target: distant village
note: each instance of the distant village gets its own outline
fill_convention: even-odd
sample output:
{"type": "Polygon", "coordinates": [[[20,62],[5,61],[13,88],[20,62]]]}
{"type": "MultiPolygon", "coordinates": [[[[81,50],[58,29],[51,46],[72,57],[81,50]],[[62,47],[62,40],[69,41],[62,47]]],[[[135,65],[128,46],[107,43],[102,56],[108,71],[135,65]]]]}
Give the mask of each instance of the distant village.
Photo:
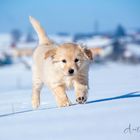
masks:
{"type": "MultiPolygon", "coordinates": [[[[88,33],[78,33],[74,35],[73,36],[69,34],[64,32],[58,33],[54,35],[50,35],[50,38],[57,42],[57,43],[72,42],[76,42],[80,44],[83,44],[90,48],[93,48],[98,47],[103,48],[103,51],[101,55],[96,57],[95,60],[96,63],[105,63],[111,61],[119,63],[130,64],[134,65],[135,64],[140,64],[140,30],[136,29],[138,30],[127,31],[122,25],[118,25],[114,31],[110,32],[97,32],[99,31],[88,33]]],[[[0,34],[0,66],[8,65],[19,62],[19,61],[23,63],[26,67],[26,68],[30,68],[30,65],[28,60],[31,59],[32,54],[37,44],[37,37],[35,33],[30,32],[26,34],[22,34],[19,30],[15,29],[10,32],[11,33],[5,34],[0,34]]]]}

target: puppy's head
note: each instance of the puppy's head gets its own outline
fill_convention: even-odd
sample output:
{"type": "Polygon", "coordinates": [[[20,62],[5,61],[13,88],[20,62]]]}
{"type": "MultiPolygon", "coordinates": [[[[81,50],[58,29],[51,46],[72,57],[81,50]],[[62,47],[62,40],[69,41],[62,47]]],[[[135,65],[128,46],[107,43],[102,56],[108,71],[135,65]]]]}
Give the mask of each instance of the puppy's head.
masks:
{"type": "Polygon", "coordinates": [[[58,47],[46,52],[45,56],[46,60],[49,56],[50,57],[52,58],[52,62],[57,66],[57,68],[61,70],[65,76],[72,76],[76,75],[79,70],[83,68],[84,65],[88,64],[89,61],[92,60],[93,57],[92,52],[90,49],[84,48],[76,44],[68,43],[64,43],[66,44],[61,45],[58,47]]]}

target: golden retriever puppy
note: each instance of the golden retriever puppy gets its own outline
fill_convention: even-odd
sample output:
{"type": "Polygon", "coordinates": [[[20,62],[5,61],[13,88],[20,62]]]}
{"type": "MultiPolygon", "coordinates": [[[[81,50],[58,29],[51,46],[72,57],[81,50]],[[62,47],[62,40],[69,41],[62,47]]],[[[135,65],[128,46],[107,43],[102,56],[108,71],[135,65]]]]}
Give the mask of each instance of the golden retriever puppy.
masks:
{"type": "Polygon", "coordinates": [[[94,53],[90,49],[84,48],[81,46],[77,44],[71,43],[57,44],[50,40],[45,33],[39,22],[35,19],[31,17],[30,16],[30,21],[38,35],[39,40],[39,44],[33,54],[33,80],[32,101],[32,107],[35,109],[39,107],[40,103],[40,93],[41,89],[44,84],[51,90],[55,97],[58,107],[63,107],[68,106],[71,104],[67,96],[66,91],[68,89],[72,87],[74,87],[76,95],[76,101],[81,104],[85,103],[87,99],[88,91],[88,74],[90,61],[91,61],[93,57],[92,53],[93,54],[97,51],[94,48],[94,53]]]}

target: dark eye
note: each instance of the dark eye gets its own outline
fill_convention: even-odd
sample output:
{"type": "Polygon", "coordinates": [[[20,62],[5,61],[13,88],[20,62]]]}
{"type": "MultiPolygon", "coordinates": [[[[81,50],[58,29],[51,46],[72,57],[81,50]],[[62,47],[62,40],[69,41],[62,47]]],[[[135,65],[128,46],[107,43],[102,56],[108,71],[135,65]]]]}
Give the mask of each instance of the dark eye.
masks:
{"type": "Polygon", "coordinates": [[[64,63],[66,63],[66,60],[64,59],[61,61],[64,63]]]}
{"type": "Polygon", "coordinates": [[[75,61],[76,62],[78,62],[80,60],[76,58],[75,61]]]}

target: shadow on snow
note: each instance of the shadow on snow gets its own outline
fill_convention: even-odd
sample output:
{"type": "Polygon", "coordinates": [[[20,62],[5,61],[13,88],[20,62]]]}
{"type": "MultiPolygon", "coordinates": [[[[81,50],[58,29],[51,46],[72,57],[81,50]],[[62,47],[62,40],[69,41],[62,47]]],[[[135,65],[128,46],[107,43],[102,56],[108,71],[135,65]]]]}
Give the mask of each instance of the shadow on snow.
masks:
{"type": "Polygon", "coordinates": [[[133,92],[119,96],[112,97],[95,100],[89,101],[85,104],[89,104],[99,102],[103,102],[108,101],[121,99],[132,98],[140,97],[140,91],[135,91],[137,92],[133,92]]]}
{"type": "MultiPolygon", "coordinates": [[[[135,91],[137,92],[133,92],[119,96],[112,97],[95,100],[89,101],[85,104],[87,104],[98,103],[107,101],[116,100],[129,98],[133,98],[140,97],[140,91],[135,91]]],[[[37,110],[32,110],[32,109],[21,111],[14,112],[0,115],[0,117],[13,116],[14,115],[26,113],[41,110],[54,109],[58,107],[45,107],[47,108],[43,107],[45,108],[41,108],[37,110]]],[[[77,104],[72,104],[75,105],[77,104]]]]}

